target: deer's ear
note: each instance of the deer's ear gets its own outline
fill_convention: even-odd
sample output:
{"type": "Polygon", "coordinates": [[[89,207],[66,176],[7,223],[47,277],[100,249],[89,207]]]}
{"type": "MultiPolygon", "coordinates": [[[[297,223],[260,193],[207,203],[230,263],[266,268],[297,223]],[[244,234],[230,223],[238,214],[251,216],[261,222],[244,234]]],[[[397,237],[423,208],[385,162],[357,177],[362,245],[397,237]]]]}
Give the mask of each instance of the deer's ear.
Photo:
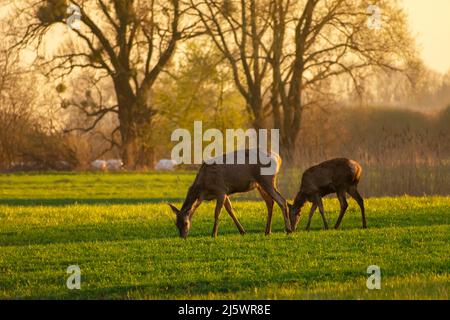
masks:
{"type": "Polygon", "coordinates": [[[176,215],[179,214],[180,211],[173,205],[170,203],[168,203],[168,204],[172,210],[176,215]]]}

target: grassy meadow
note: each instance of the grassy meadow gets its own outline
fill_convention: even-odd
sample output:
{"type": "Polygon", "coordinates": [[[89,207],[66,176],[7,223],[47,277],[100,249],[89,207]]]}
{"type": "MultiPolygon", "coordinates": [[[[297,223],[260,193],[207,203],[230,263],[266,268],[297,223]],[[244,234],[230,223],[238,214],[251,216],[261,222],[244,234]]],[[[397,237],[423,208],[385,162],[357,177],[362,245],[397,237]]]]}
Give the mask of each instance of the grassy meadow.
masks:
{"type": "MultiPolygon", "coordinates": [[[[234,197],[233,206],[247,234],[241,237],[229,216],[223,210],[218,239],[211,238],[214,203],[203,203],[194,216],[191,234],[186,241],[178,237],[173,214],[164,202],[170,201],[179,206],[194,176],[190,171],[173,173],[93,174],[17,174],[0,176],[0,299],[204,299],[450,299],[450,197],[403,197],[366,199],[368,230],[362,230],[360,212],[355,202],[349,199],[349,207],[340,231],[323,231],[319,213],[315,214],[311,232],[303,231],[309,206],[305,208],[299,231],[291,235],[285,235],[280,209],[275,209],[272,236],[265,237],[266,206],[253,195],[234,197]],[[371,265],[379,265],[382,273],[381,290],[367,290],[367,267],[371,265]],[[70,290],[66,288],[67,268],[70,264],[81,267],[81,290],[70,290]]],[[[337,199],[333,197],[325,200],[326,215],[330,225],[336,221],[339,207],[337,199]]],[[[293,198],[295,194],[287,193],[286,197],[293,198]]]]}

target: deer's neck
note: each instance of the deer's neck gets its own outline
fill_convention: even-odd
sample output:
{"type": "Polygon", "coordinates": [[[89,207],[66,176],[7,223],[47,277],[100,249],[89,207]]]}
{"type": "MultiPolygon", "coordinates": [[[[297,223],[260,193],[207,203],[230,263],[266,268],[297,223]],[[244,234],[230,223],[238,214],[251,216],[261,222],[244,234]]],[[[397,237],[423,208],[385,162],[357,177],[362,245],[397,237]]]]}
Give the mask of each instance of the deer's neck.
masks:
{"type": "Polygon", "coordinates": [[[293,204],[295,211],[298,211],[303,207],[307,200],[306,196],[301,192],[299,192],[296,197],[293,204]]]}
{"type": "Polygon", "coordinates": [[[194,205],[197,201],[199,197],[199,192],[198,188],[194,185],[189,188],[187,195],[183,204],[182,207],[181,211],[190,211],[194,205]]]}

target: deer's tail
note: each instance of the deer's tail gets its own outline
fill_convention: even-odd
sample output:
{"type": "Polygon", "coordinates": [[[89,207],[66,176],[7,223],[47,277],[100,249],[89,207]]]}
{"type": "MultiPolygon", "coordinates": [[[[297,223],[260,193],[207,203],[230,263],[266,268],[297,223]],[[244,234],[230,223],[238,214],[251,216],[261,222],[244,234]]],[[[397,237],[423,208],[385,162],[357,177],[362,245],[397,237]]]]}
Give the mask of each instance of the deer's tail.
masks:
{"type": "Polygon", "coordinates": [[[355,184],[358,183],[362,174],[362,168],[360,164],[359,166],[359,164],[355,162],[354,164],[355,170],[354,174],[353,181],[355,184]]]}

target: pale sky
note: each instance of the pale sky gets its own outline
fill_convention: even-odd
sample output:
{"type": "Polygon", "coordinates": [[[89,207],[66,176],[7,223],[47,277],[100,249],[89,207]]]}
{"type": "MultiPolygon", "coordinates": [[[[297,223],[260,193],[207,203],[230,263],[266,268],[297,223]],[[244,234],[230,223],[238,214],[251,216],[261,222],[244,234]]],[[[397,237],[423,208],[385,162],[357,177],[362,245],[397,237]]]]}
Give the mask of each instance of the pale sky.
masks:
{"type": "Polygon", "coordinates": [[[406,12],[409,16],[409,22],[412,33],[417,36],[416,40],[424,61],[431,69],[443,73],[450,71],[450,0],[403,0],[406,12]]]}

